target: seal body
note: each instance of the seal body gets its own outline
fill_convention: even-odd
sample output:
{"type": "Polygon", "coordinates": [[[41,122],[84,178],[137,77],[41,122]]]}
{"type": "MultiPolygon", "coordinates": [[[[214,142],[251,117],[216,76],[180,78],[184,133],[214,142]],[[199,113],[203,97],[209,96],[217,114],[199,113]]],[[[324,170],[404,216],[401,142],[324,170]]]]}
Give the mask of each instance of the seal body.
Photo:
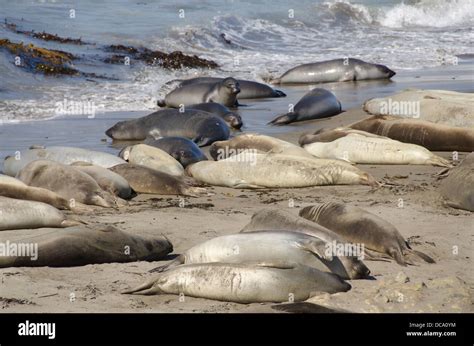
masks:
{"type": "Polygon", "coordinates": [[[301,84],[316,83],[339,82],[364,80],[383,79],[388,79],[395,75],[395,72],[383,65],[369,63],[358,59],[350,58],[346,59],[337,59],[300,65],[289,70],[278,78],[271,81],[272,84],[301,84]]]}
{"type": "Polygon", "coordinates": [[[245,264],[209,263],[193,264],[179,266],[158,274],[157,277],[137,288],[124,292],[148,295],[157,294],[183,294],[189,296],[225,301],[241,303],[298,301],[309,299],[316,291],[332,293],[347,291],[352,287],[334,274],[322,272],[317,269],[297,264],[277,263],[245,264]]]}
{"type": "Polygon", "coordinates": [[[315,88],[303,96],[299,102],[294,106],[294,110],[288,113],[279,116],[272,120],[269,124],[277,125],[281,125],[299,121],[318,119],[329,117],[339,114],[341,111],[341,105],[334,94],[327,90],[320,88],[315,88]]]}
{"type": "Polygon", "coordinates": [[[148,145],[153,146],[162,150],[166,152],[179,162],[185,168],[190,164],[205,160],[207,160],[206,156],[198,146],[192,141],[186,138],[182,137],[165,137],[160,139],[147,138],[144,143],[148,145]]]}
{"type": "MultiPolygon", "coordinates": [[[[21,244],[34,243],[38,245],[37,259],[28,257],[10,256],[0,257],[0,267],[21,267],[25,266],[32,267],[46,266],[53,267],[67,267],[116,262],[121,263],[137,261],[153,261],[161,259],[173,250],[172,244],[164,236],[143,237],[126,233],[110,225],[99,225],[87,226],[83,225],[60,230],[42,229],[35,237],[25,238],[20,241],[10,241],[10,243],[21,244]]],[[[1,239],[7,241],[9,237],[0,234],[1,239]]]]}
{"type": "Polygon", "coordinates": [[[389,138],[372,134],[364,131],[342,128],[337,128],[327,132],[319,133],[312,135],[305,135],[300,138],[300,142],[304,149],[316,157],[330,159],[339,159],[353,163],[370,164],[398,164],[433,165],[447,167],[451,166],[448,161],[432,153],[424,147],[418,145],[400,142],[389,138]]]}
{"type": "Polygon", "coordinates": [[[457,166],[449,171],[448,176],[441,184],[439,188],[440,193],[446,200],[448,205],[455,208],[462,209],[474,212],[474,154],[471,153],[457,166]]]}
{"type": "Polygon", "coordinates": [[[108,136],[116,140],[143,140],[150,136],[156,139],[157,138],[174,136],[183,137],[190,139],[200,146],[204,146],[209,145],[218,140],[224,140],[228,138],[230,133],[227,125],[222,119],[207,112],[196,110],[185,110],[182,112],[176,109],[164,109],[143,117],[126,121],[119,122],[105,132],[108,136]]]}
{"type": "Polygon", "coordinates": [[[402,142],[420,145],[432,151],[465,151],[469,152],[474,150],[474,128],[462,128],[449,126],[416,119],[411,119],[386,115],[382,116],[373,116],[350,125],[351,128],[391,138],[402,142]]]}
{"type": "Polygon", "coordinates": [[[219,103],[212,102],[204,103],[195,104],[185,107],[189,109],[194,109],[208,112],[220,117],[227,123],[229,127],[236,129],[240,129],[243,124],[241,116],[238,114],[229,110],[227,107],[219,103]]]}

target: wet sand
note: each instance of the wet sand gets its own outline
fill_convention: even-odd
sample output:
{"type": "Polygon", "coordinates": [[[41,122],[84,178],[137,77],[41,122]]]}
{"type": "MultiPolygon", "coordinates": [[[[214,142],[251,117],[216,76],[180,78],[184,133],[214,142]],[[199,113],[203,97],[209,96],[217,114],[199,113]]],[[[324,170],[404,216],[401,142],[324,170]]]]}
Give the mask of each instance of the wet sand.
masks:
{"type": "MultiPolygon", "coordinates": [[[[365,261],[373,276],[372,280],[351,280],[352,289],[348,292],[331,295],[323,294],[313,297],[309,301],[331,307],[360,312],[473,312],[474,270],[472,266],[474,229],[473,213],[446,207],[437,191],[439,167],[390,165],[356,165],[381,180],[395,184],[389,187],[372,188],[367,186],[330,186],[294,189],[277,189],[249,190],[214,187],[207,188],[211,195],[197,198],[185,198],[185,206],[180,208],[180,198],[173,196],[139,195],[131,201],[129,206],[116,210],[94,208],[94,212],[78,216],[87,223],[110,223],[128,232],[140,235],[165,234],[174,244],[174,254],[178,254],[198,243],[219,235],[237,233],[249,220],[255,211],[265,208],[284,209],[296,214],[301,207],[317,203],[336,201],[361,207],[392,223],[416,250],[423,251],[436,260],[435,264],[420,262],[404,268],[393,261],[365,261]]],[[[148,296],[121,295],[120,291],[138,285],[154,276],[146,271],[168,261],[92,265],[70,268],[14,268],[0,269],[1,283],[0,306],[4,312],[273,312],[270,304],[238,304],[188,297],[181,301],[174,295],[148,296]]],[[[134,114],[109,114],[92,119],[76,118],[56,119],[46,122],[1,126],[1,155],[36,144],[78,146],[117,153],[117,146],[108,141],[103,142],[105,129],[120,119],[149,113],[138,112],[134,114]]],[[[342,100],[345,109],[355,108],[329,119],[276,128],[265,127],[266,132],[296,144],[300,133],[313,131],[323,127],[333,127],[351,123],[367,116],[360,108],[361,100],[392,93],[392,87],[355,88],[348,86],[340,86],[347,89],[344,97],[354,97],[354,104],[342,100]],[[378,90],[374,96],[370,91],[378,90]]],[[[295,102],[308,88],[299,86],[281,89],[288,93],[288,98],[243,102],[251,105],[241,109],[247,131],[257,131],[289,102],[295,102]]],[[[425,75],[425,88],[473,91],[472,82],[446,78],[432,81],[425,75]]],[[[43,230],[0,231],[0,241],[20,239],[32,235],[40,234],[43,230]]],[[[393,84],[403,84],[400,89],[407,88],[407,83],[396,80],[393,84]]],[[[437,155],[448,158],[452,154],[444,152],[437,155]]],[[[460,153],[461,160],[467,153],[460,153]]]]}

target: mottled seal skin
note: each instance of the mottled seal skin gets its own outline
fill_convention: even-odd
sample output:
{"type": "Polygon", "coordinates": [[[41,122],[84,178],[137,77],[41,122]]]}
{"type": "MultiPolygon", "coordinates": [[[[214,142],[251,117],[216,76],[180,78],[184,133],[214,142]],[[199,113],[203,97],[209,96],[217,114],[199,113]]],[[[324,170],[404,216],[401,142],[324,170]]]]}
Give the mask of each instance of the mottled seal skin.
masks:
{"type": "Polygon", "coordinates": [[[18,173],[17,178],[30,186],[45,188],[56,193],[67,200],[91,205],[95,205],[105,207],[116,207],[116,198],[109,192],[102,190],[95,180],[87,174],[71,166],[62,164],[58,162],[46,160],[36,160],[28,164],[18,173]]]}
{"type": "MultiPolygon", "coordinates": [[[[285,93],[279,90],[274,89],[266,84],[248,80],[236,79],[239,83],[241,91],[238,95],[238,99],[248,99],[267,98],[286,97],[285,93]]],[[[166,83],[167,86],[171,85],[175,88],[188,85],[200,83],[214,83],[222,80],[224,78],[214,77],[198,77],[189,79],[181,80],[173,80],[166,83]]]]}
{"type": "MultiPolygon", "coordinates": [[[[33,260],[29,257],[0,257],[0,267],[38,267],[42,266],[57,267],[66,267],[81,266],[90,264],[113,263],[122,263],[138,261],[153,261],[162,259],[174,249],[172,245],[165,236],[143,237],[126,233],[110,225],[84,225],[60,230],[44,229],[44,233],[30,238],[24,238],[19,241],[11,240],[10,243],[38,243],[38,254],[37,259],[33,260]]],[[[0,234],[3,241],[10,240],[4,237],[0,234]]]]}
{"type": "Polygon", "coordinates": [[[432,151],[462,151],[469,152],[474,151],[474,128],[462,128],[449,126],[416,119],[410,119],[386,115],[381,116],[373,116],[348,126],[354,129],[364,131],[398,140],[402,142],[420,145],[432,151]]]}
{"type": "Polygon", "coordinates": [[[294,122],[301,121],[325,118],[333,116],[341,113],[341,104],[333,93],[325,89],[319,88],[315,88],[303,96],[299,102],[294,107],[293,111],[279,116],[269,122],[269,124],[278,125],[282,125],[294,122]]]}
{"type": "Polygon", "coordinates": [[[269,136],[257,134],[242,134],[225,141],[219,141],[215,142],[210,146],[209,151],[210,154],[214,160],[222,160],[248,149],[263,153],[273,153],[297,156],[311,157],[312,155],[305,150],[292,143],[269,136]]]}
{"type": "Polygon", "coordinates": [[[474,153],[471,153],[457,166],[449,171],[447,178],[444,179],[439,188],[441,195],[446,199],[446,203],[450,206],[458,209],[462,209],[474,212],[474,153]]]}
{"type": "Polygon", "coordinates": [[[200,146],[204,146],[209,145],[218,140],[224,140],[228,138],[230,134],[229,128],[224,120],[207,112],[196,110],[185,110],[181,112],[176,109],[164,109],[143,117],[126,121],[119,122],[106,131],[106,135],[116,140],[143,140],[150,136],[154,138],[169,137],[178,136],[190,139],[200,146]]]}
{"type": "Polygon", "coordinates": [[[133,293],[145,295],[164,294],[183,294],[187,296],[242,303],[301,301],[308,299],[316,292],[334,293],[347,291],[352,287],[334,274],[322,272],[314,268],[294,263],[248,263],[238,264],[216,263],[205,263],[201,264],[192,264],[179,266],[158,274],[155,278],[136,288],[123,292],[127,294],[133,293]]]}
{"type": "Polygon", "coordinates": [[[358,244],[363,244],[368,249],[389,255],[399,264],[403,266],[408,265],[405,256],[413,254],[418,256],[430,263],[434,263],[434,260],[422,253],[411,249],[408,243],[393,225],[377,216],[360,208],[335,202],[330,202],[315,206],[309,206],[300,210],[299,215],[304,218],[314,222],[329,229],[353,243],[358,244]]]}
{"type": "Polygon", "coordinates": [[[396,164],[433,165],[445,167],[452,167],[449,161],[432,153],[424,147],[415,144],[405,143],[382,136],[379,136],[368,132],[346,128],[338,128],[324,132],[320,130],[314,135],[303,135],[299,141],[304,149],[316,157],[328,159],[338,159],[353,163],[370,164],[396,164]]]}
{"type": "Polygon", "coordinates": [[[144,141],[145,144],[156,147],[166,152],[178,161],[185,168],[190,164],[194,163],[208,159],[199,147],[192,141],[186,138],[182,137],[167,137],[156,139],[149,137],[144,141]]]}
{"type": "Polygon", "coordinates": [[[112,154],[73,147],[55,146],[45,148],[33,147],[27,150],[22,150],[16,155],[6,157],[4,163],[4,173],[11,176],[16,176],[23,167],[32,161],[41,159],[46,160],[56,161],[66,165],[79,161],[86,162],[106,168],[111,167],[115,165],[124,163],[124,161],[118,157],[112,154]]]}
{"type": "Polygon", "coordinates": [[[127,163],[127,164],[118,165],[109,169],[125,178],[129,183],[133,190],[138,193],[156,194],[163,195],[182,195],[196,197],[206,192],[206,189],[190,186],[190,178],[174,176],[155,170],[149,168],[144,166],[131,164],[127,163]]]}
{"type": "Polygon", "coordinates": [[[242,119],[240,115],[236,113],[231,111],[225,106],[219,103],[211,102],[203,103],[195,104],[185,107],[188,109],[194,109],[198,110],[205,111],[218,116],[222,118],[227,123],[229,127],[236,129],[240,129],[243,124],[242,119]]]}
{"type": "Polygon", "coordinates": [[[240,91],[240,85],[238,81],[231,77],[229,77],[214,83],[198,83],[181,86],[172,91],[166,95],[164,100],[158,101],[158,106],[163,107],[168,107],[177,108],[182,106],[180,105],[188,106],[193,104],[202,103],[213,102],[222,104],[228,107],[233,107],[237,105],[237,96],[240,91]]]}
{"type": "MultiPolygon", "coordinates": [[[[335,243],[342,244],[346,243],[345,239],[334,232],[322,226],[298,216],[294,215],[287,211],[276,209],[264,209],[255,213],[248,224],[240,232],[249,232],[270,230],[280,230],[301,233],[320,239],[325,242],[331,244],[335,243]]],[[[324,264],[334,273],[344,279],[363,279],[369,277],[370,271],[359,257],[347,254],[346,256],[333,256],[333,260],[323,260],[324,264]]]]}
{"type": "MultiPolygon", "coordinates": [[[[0,231],[19,229],[27,229],[47,227],[69,227],[80,223],[71,220],[67,220],[65,216],[57,209],[50,205],[45,203],[27,200],[22,200],[5,197],[0,197],[0,231]]],[[[2,256],[0,256],[0,264],[1,260],[2,256]]]]}
{"type": "Polygon", "coordinates": [[[346,59],[337,59],[300,65],[293,68],[284,73],[281,77],[271,80],[270,83],[275,84],[301,84],[316,83],[339,82],[365,80],[384,79],[388,79],[397,74],[384,65],[368,63],[358,59],[350,58],[346,59]]]}

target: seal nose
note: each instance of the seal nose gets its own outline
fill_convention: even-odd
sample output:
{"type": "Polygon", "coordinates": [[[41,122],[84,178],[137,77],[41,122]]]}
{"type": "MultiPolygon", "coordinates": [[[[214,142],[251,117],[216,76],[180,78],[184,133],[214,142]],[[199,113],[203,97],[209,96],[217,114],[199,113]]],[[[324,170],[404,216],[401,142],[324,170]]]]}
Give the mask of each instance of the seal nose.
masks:
{"type": "Polygon", "coordinates": [[[392,71],[394,70],[386,69],[388,70],[388,74],[389,78],[394,77],[392,76],[396,75],[396,72],[392,71]]]}

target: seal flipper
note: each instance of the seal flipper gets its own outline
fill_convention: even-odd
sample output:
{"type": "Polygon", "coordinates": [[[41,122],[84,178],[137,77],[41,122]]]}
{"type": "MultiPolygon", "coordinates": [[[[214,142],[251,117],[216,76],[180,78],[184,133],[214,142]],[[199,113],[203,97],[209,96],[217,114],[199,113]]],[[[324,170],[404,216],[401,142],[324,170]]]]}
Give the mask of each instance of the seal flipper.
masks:
{"type": "Polygon", "coordinates": [[[154,268],[148,271],[149,273],[156,272],[163,272],[173,267],[175,267],[185,263],[185,256],[181,255],[169,263],[165,265],[157,267],[154,268]]]}
{"type": "Polygon", "coordinates": [[[432,258],[424,253],[423,252],[411,249],[410,248],[407,252],[406,256],[409,257],[415,257],[420,258],[424,261],[431,264],[436,263],[436,261],[432,258]]]}
{"type": "Polygon", "coordinates": [[[324,244],[324,245],[317,241],[313,240],[304,240],[302,241],[296,242],[296,245],[300,248],[318,256],[319,257],[326,260],[331,261],[333,260],[333,256],[330,254],[326,254],[326,244],[324,244]]]}
{"type": "Polygon", "coordinates": [[[297,114],[293,112],[291,112],[286,114],[278,116],[267,124],[278,125],[284,125],[293,122],[297,118],[297,114]]]}

